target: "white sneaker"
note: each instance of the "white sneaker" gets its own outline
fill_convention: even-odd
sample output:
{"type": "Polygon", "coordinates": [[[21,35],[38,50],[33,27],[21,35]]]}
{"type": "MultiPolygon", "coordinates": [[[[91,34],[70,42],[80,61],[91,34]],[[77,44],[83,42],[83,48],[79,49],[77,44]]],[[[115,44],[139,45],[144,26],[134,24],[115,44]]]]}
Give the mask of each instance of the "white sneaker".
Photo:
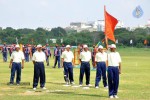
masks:
{"type": "Polygon", "coordinates": [[[82,85],[83,84],[78,85],[81,87],[82,85]]]}
{"type": "Polygon", "coordinates": [[[76,83],[72,82],[70,83],[73,85],[76,83]]]}
{"type": "Polygon", "coordinates": [[[36,90],[36,88],[33,88],[33,90],[36,90]]]}
{"type": "Polygon", "coordinates": [[[69,85],[69,82],[66,82],[66,85],[69,85]]]}
{"type": "Polygon", "coordinates": [[[100,87],[97,86],[94,88],[98,89],[100,87]]]}
{"type": "Polygon", "coordinates": [[[103,87],[107,89],[108,89],[108,86],[103,87]]]}
{"type": "Polygon", "coordinates": [[[114,98],[120,98],[116,95],[114,95],[114,98]]]}
{"type": "Polygon", "coordinates": [[[89,86],[93,86],[90,84],[86,85],[89,86]]]}
{"type": "Polygon", "coordinates": [[[114,98],[112,94],[111,96],[109,96],[110,99],[114,98]]]}
{"type": "Polygon", "coordinates": [[[48,88],[43,87],[40,89],[46,90],[48,88]]]}

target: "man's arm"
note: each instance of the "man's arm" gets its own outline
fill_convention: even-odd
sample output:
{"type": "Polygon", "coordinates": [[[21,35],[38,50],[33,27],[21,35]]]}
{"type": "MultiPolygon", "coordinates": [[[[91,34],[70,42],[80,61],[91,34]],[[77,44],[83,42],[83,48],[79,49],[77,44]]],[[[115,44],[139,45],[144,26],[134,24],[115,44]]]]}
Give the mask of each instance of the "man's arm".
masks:
{"type": "Polygon", "coordinates": [[[35,63],[34,59],[33,61],[32,61],[34,65],[35,63]]]}
{"type": "Polygon", "coordinates": [[[108,67],[108,60],[106,60],[106,67],[108,67]]]}
{"type": "Polygon", "coordinates": [[[64,61],[64,58],[60,58],[62,59],[61,66],[64,67],[63,65],[64,61]]]}
{"type": "Polygon", "coordinates": [[[13,59],[10,60],[9,68],[13,67],[12,66],[13,59]]]}
{"type": "Polygon", "coordinates": [[[75,66],[75,62],[73,57],[72,62],[72,66],[74,67],[75,66]]]}
{"type": "Polygon", "coordinates": [[[24,67],[24,59],[22,59],[22,70],[24,67]]]}
{"type": "Polygon", "coordinates": [[[119,74],[121,74],[121,61],[119,64],[119,74]]]}
{"type": "Polygon", "coordinates": [[[82,51],[79,56],[79,62],[80,60],[79,65],[82,61],[81,62],[82,57],[82,53],[81,55],[82,51]]]}

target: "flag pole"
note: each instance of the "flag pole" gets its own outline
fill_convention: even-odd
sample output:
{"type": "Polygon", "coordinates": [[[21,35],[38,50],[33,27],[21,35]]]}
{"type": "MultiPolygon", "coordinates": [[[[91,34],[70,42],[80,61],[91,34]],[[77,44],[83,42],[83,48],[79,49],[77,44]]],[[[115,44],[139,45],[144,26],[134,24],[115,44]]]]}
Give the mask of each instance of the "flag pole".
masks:
{"type": "Polygon", "coordinates": [[[105,42],[106,48],[108,51],[108,39],[106,35],[105,36],[105,42]]]}
{"type": "MultiPolygon", "coordinates": [[[[105,33],[105,42],[106,48],[108,51],[108,42],[107,33],[105,33]]],[[[106,13],[105,15],[106,10],[106,6],[104,4],[104,17],[106,18],[106,13]]],[[[105,28],[106,26],[106,19],[105,20],[105,28]]],[[[106,31],[105,30],[105,32],[106,32],[106,31]]]]}

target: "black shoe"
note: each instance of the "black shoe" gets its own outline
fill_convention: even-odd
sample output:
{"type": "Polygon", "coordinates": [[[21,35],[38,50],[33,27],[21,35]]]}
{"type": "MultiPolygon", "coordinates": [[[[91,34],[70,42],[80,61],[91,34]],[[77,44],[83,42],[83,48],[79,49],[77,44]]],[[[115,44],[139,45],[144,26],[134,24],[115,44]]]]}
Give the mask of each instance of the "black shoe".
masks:
{"type": "Polygon", "coordinates": [[[9,85],[14,85],[14,83],[12,82],[10,82],[9,85]]]}

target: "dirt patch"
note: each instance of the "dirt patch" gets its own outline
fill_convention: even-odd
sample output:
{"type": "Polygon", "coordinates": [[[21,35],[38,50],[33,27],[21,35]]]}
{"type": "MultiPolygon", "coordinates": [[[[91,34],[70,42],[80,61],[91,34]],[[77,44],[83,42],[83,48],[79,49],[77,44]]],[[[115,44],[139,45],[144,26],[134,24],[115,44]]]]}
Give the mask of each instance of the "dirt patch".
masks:
{"type": "Polygon", "coordinates": [[[14,88],[7,87],[5,87],[0,89],[3,91],[12,90],[14,88]]]}
{"type": "Polygon", "coordinates": [[[30,95],[43,95],[44,93],[45,92],[37,91],[27,91],[23,93],[19,93],[19,95],[25,96],[30,95]]]}

